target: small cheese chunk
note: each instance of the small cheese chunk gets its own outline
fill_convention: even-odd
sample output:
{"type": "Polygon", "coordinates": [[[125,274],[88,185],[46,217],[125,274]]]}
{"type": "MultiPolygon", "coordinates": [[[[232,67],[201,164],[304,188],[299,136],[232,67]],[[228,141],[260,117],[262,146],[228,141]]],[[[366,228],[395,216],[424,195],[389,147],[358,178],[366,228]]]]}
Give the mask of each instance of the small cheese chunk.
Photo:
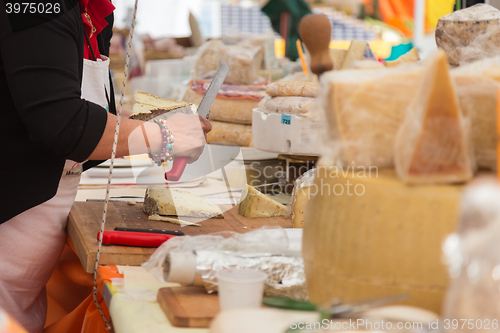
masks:
{"type": "Polygon", "coordinates": [[[425,75],[416,98],[409,110],[405,120],[398,133],[395,148],[395,163],[398,176],[406,183],[418,184],[425,183],[450,183],[463,182],[471,179],[473,174],[472,161],[469,151],[463,119],[455,88],[450,76],[447,58],[444,52],[439,52],[426,69],[425,75]]]}
{"type": "Polygon", "coordinates": [[[240,204],[238,209],[238,213],[243,216],[249,218],[272,217],[277,216],[281,216],[284,212],[286,207],[283,205],[270,198],[256,189],[249,185],[247,185],[245,191],[241,194],[245,196],[243,200],[240,204]]]}
{"type": "Polygon", "coordinates": [[[213,218],[223,218],[223,214],[220,208],[216,205],[196,195],[186,191],[178,189],[162,188],[148,188],[146,191],[143,208],[144,212],[149,215],[170,215],[192,217],[213,218]]]}
{"type": "Polygon", "coordinates": [[[343,49],[334,48],[330,48],[329,50],[332,61],[334,66],[334,70],[339,70],[341,69],[347,53],[347,50],[343,49]]]}

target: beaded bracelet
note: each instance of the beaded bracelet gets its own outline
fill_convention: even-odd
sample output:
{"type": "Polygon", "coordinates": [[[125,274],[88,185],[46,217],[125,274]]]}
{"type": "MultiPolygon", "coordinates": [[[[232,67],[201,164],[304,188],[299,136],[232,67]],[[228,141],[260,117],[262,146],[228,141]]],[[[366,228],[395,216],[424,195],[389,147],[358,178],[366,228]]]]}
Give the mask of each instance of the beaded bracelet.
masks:
{"type": "Polygon", "coordinates": [[[162,145],[160,153],[149,153],[148,155],[153,161],[153,162],[159,166],[164,162],[168,160],[170,161],[173,160],[173,149],[174,137],[172,133],[168,128],[167,123],[165,119],[155,119],[154,121],[160,128],[161,133],[162,137],[162,145]]]}

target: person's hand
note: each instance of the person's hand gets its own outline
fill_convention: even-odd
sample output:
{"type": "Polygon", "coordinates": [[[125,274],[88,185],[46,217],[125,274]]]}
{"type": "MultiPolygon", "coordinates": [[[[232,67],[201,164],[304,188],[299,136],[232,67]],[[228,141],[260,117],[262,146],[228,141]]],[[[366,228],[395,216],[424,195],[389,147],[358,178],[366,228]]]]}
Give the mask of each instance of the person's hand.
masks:
{"type": "Polygon", "coordinates": [[[204,146],[206,143],[206,133],[211,132],[212,126],[208,120],[198,115],[188,115],[179,113],[167,118],[167,124],[170,131],[171,131],[174,138],[173,149],[174,154],[173,157],[188,157],[188,163],[192,163],[197,160],[202,153],[204,146]]]}

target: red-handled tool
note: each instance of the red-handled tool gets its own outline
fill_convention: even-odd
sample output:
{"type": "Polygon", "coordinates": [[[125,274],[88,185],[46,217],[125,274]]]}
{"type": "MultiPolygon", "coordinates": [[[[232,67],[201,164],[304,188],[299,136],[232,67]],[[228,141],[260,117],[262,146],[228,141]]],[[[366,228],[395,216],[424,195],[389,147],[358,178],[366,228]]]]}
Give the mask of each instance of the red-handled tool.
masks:
{"type": "MultiPolygon", "coordinates": [[[[197,110],[197,114],[208,119],[210,110],[210,108],[218,93],[229,71],[229,67],[227,64],[223,63],[214,77],[197,110]]],[[[181,177],[183,173],[188,161],[188,157],[178,157],[174,159],[172,169],[164,174],[167,181],[178,181],[181,177]]]]}
{"type": "MultiPolygon", "coordinates": [[[[116,231],[109,231],[107,230],[103,232],[103,239],[102,244],[109,245],[120,245],[140,247],[158,247],[166,241],[172,238],[178,236],[173,235],[161,234],[144,233],[138,232],[116,231]]],[[[97,239],[99,239],[100,231],[97,235],[97,239]]]]}

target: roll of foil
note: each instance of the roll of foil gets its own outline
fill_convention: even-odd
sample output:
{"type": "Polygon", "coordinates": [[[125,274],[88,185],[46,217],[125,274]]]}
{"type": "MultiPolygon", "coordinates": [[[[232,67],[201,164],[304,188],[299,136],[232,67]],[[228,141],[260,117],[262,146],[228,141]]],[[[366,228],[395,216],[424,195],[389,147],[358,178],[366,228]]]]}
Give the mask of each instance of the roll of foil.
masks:
{"type": "Polygon", "coordinates": [[[265,296],[281,296],[295,299],[304,300],[308,299],[303,259],[300,257],[292,257],[276,255],[262,254],[240,254],[210,251],[195,251],[196,257],[196,273],[200,276],[207,291],[211,293],[217,290],[217,280],[215,276],[217,272],[228,269],[251,269],[263,271],[268,274],[265,287],[265,296]]]}

